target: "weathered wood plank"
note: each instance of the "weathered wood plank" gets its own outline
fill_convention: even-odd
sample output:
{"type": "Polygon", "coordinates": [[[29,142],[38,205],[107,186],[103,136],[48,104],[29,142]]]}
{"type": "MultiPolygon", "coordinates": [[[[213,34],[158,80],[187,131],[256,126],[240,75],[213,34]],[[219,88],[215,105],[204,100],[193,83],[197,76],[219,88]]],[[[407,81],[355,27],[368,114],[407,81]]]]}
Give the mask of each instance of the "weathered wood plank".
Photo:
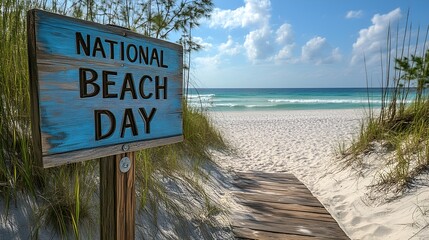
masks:
{"type": "Polygon", "coordinates": [[[275,203],[281,203],[286,204],[293,203],[307,206],[322,207],[324,206],[318,201],[313,198],[300,197],[294,196],[281,196],[269,194],[264,194],[252,193],[238,192],[233,193],[240,198],[258,201],[264,202],[275,203]]]}
{"type": "Polygon", "coordinates": [[[30,82],[30,96],[33,107],[31,107],[32,136],[33,142],[33,148],[34,158],[37,162],[36,163],[39,167],[43,166],[42,157],[42,145],[41,141],[40,120],[40,115],[39,108],[34,106],[39,106],[38,83],[36,76],[38,72],[37,63],[33,60],[37,58],[36,53],[36,40],[35,42],[36,35],[34,25],[35,27],[35,19],[34,12],[30,12],[27,16],[27,33],[28,37],[27,44],[28,58],[29,70],[30,78],[32,78],[30,82]]]}
{"type": "MultiPolygon", "coordinates": [[[[323,213],[309,212],[297,210],[291,210],[272,208],[269,203],[264,202],[260,202],[254,201],[250,202],[246,200],[240,202],[245,206],[249,207],[252,214],[259,214],[263,216],[277,218],[277,217],[286,218],[306,219],[320,221],[333,222],[337,223],[331,216],[331,215],[327,213],[323,213]]],[[[283,205],[292,205],[290,204],[280,204],[283,205]]],[[[304,205],[299,205],[302,206],[304,205]]]]}
{"type": "Polygon", "coordinates": [[[235,183],[238,184],[253,186],[267,186],[273,188],[277,188],[284,189],[284,186],[287,185],[292,187],[301,188],[307,190],[309,190],[297,179],[290,179],[292,178],[286,179],[280,179],[274,178],[276,179],[260,178],[257,177],[253,178],[245,177],[235,178],[235,183]]]}
{"type": "Polygon", "coordinates": [[[253,188],[249,187],[240,187],[243,185],[238,185],[234,185],[241,191],[243,191],[251,193],[264,193],[276,195],[285,195],[296,194],[305,196],[306,195],[310,194],[310,191],[302,189],[303,188],[291,188],[289,187],[285,189],[272,189],[268,187],[257,187],[253,188]]]}
{"type": "Polygon", "coordinates": [[[294,177],[288,176],[284,178],[276,177],[271,177],[263,175],[259,175],[252,177],[251,175],[245,174],[240,174],[242,175],[237,175],[236,178],[241,180],[260,181],[279,182],[285,183],[290,182],[294,182],[300,184],[300,181],[294,177]]]}
{"type": "Polygon", "coordinates": [[[135,192],[135,152],[129,153],[116,155],[116,166],[117,168],[115,172],[117,181],[116,186],[116,196],[117,200],[116,209],[117,214],[116,221],[118,231],[117,232],[117,240],[124,240],[135,239],[135,213],[136,209],[135,192]],[[119,170],[120,160],[124,157],[128,157],[131,162],[131,166],[127,173],[123,173],[119,170]]]}
{"type": "Polygon", "coordinates": [[[240,222],[255,221],[261,223],[268,223],[283,224],[288,223],[285,225],[291,226],[295,226],[293,225],[309,228],[309,229],[316,228],[328,228],[332,229],[336,231],[340,231],[336,222],[334,221],[326,221],[322,219],[312,219],[314,218],[308,219],[304,218],[295,216],[290,216],[272,215],[268,215],[257,211],[253,211],[248,215],[238,215],[234,217],[234,221],[240,222]]]}
{"type": "Polygon", "coordinates": [[[284,210],[295,211],[313,213],[325,214],[330,215],[326,210],[326,209],[322,207],[318,207],[306,206],[298,204],[284,204],[276,203],[264,202],[262,203],[258,201],[255,201],[247,199],[239,199],[239,202],[245,206],[253,207],[255,203],[256,204],[264,204],[267,208],[271,208],[275,210],[275,211],[284,210]]]}
{"type": "Polygon", "coordinates": [[[275,172],[259,172],[255,171],[257,172],[237,172],[236,175],[240,177],[249,177],[253,179],[258,179],[258,178],[262,179],[281,180],[289,179],[294,180],[299,182],[299,181],[293,174],[284,172],[283,173],[275,172]]]}
{"type": "Polygon", "coordinates": [[[265,191],[275,193],[284,193],[288,191],[291,191],[295,193],[307,194],[311,194],[311,192],[303,185],[296,185],[288,184],[287,186],[283,185],[277,185],[260,183],[258,184],[254,183],[254,184],[239,182],[234,183],[234,184],[237,188],[241,190],[245,190],[251,192],[265,191]]]}
{"type": "Polygon", "coordinates": [[[112,174],[116,169],[116,158],[113,154],[113,156],[104,157],[99,160],[100,170],[100,239],[105,240],[111,239],[115,239],[116,235],[116,221],[115,223],[116,215],[116,210],[115,206],[116,202],[115,197],[115,190],[116,174],[112,174]]]}
{"type": "Polygon", "coordinates": [[[53,167],[65,164],[83,161],[88,159],[87,155],[95,159],[98,158],[109,156],[113,154],[120,154],[124,152],[124,145],[126,145],[128,149],[127,151],[137,151],[143,149],[155,147],[170,144],[181,142],[183,141],[183,136],[176,136],[172,137],[154,140],[150,140],[141,142],[135,142],[124,144],[118,144],[104,147],[88,149],[77,151],[69,152],[61,154],[60,161],[56,155],[44,156],[44,167],[47,168],[53,167]]]}
{"type": "Polygon", "coordinates": [[[303,186],[303,184],[297,180],[293,179],[279,180],[275,179],[269,180],[271,179],[260,179],[254,178],[256,179],[246,178],[241,178],[236,182],[240,182],[244,184],[262,184],[276,186],[282,186],[286,184],[301,186],[303,186]]]}
{"type": "MultiPolygon", "coordinates": [[[[285,197],[290,198],[288,197],[293,196],[295,198],[301,198],[308,199],[308,197],[310,193],[305,193],[297,191],[295,192],[291,190],[286,190],[283,192],[282,192],[279,190],[272,191],[272,190],[263,191],[262,189],[256,190],[248,190],[248,189],[242,192],[242,193],[258,195],[262,195],[261,194],[265,195],[268,202],[272,202],[271,197],[275,196],[277,199],[277,197],[282,198],[280,197],[285,197]]],[[[316,202],[318,202],[319,201],[315,201],[317,199],[311,199],[313,200],[316,202]]]]}
{"type": "MultiPolygon", "coordinates": [[[[236,226],[233,230],[235,236],[239,239],[254,239],[275,240],[281,239],[290,240],[309,240],[308,236],[304,236],[288,234],[264,231],[260,231],[247,228],[237,227],[236,226]]],[[[310,239],[318,240],[322,239],[326,239],[328,238],[313,237],[310,239]]]]}
{"type": "Polygon", "coordinates": [[[236,220],[234,221],[233,226],[241,227],[245,227],[251,229],[261,231],[275,232],[279,233],[288,234],[299,235],[311,237],[322,237],[334,239],[348,239],[346,235],[338,228],[333,228],[329,226],[306,225],[302,225],[302,222],[297,222],[293,221],[281,223],[275,222],[277,223],[254,220],[247,219],[242,221],[236,220]]]}
{"type": "MultiPolygon", "coordinates": [[[[33,136],[37,157],[43,160],[44,167],[55,166],[77,161],[88,160],[118,153],[109,151],[125,144],[138,143],[148,141],[159,142],[151,145],[164,145],[162,138],[182,137],[182,91],[183,49],[180,45],[139,35],[123,28],[103,25],[33,9],[28,12],[28,41],[31,87],[33,136]],[[98,149],[94,152],[87,150],[91,149],[98,149]],[[70,156],[77,157],[70,161],[70,156]]],[[[145,146],[145,144],[137,144],[136,146],[145,146]]]]}

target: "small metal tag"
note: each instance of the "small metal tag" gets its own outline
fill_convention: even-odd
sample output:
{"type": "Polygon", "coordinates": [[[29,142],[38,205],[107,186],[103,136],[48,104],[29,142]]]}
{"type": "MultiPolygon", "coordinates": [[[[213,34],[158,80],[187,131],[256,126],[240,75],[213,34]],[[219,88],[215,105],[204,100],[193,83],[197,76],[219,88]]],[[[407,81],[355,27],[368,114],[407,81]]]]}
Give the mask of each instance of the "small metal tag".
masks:
{"type": "Polygon", "coordinates": [[[125,157],[121,159],[119,165],[120,171],[123,173],[127,173],[129,170],[131,166],[131,162],[129,158],[127,157],[125,157]]]}

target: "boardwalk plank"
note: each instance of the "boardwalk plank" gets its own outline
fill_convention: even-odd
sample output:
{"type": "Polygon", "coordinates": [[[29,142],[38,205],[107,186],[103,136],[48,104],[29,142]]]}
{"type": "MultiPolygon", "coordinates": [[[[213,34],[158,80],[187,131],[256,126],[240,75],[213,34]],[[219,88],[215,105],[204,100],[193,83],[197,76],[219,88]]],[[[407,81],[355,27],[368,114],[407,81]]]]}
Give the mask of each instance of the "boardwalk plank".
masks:
{"type": "Polygon", "coordinates": [[[233,226],[242,227],[246,227],[250,229],[261,231],[275,232],[280,233],[286,234],[299,235],[311,237],[322,237],[334,239],[347,239],[347,236],[338,228],[333,228],[330,226],[313,225],[309,224],[304,224],[301,222],[293,221],[282,223],[277,223],[266,221],[246,219],[241,221],[237,219],[234,222],[233,226]]]}
{"type": "Polygon", "coordinates": [[[255,171],[257,172],[237,172],[236,174],[237,176],[246,177],[255,177],[269,179],[281,179],[279,180],[286,179],[297,179],[293,174],[287,173],[286,172],[282,173],[274,172],[270,173],[264,172],[259,172],[255,171]]]}
{"type": "Polygon", "coordinates": [[[266,202],[262,203],[258,201],[246,200],[242,200],[241,198],[240,202],[244,205],[246,206],[253,207],[255,203],[256,204],[262,204],[266,205],[267,208],[272,208],[277,211],[280,210],[287,210],[305,212],[316,213],[327,214],[329,215],[325,208],[321,207],[316,207],[306,206],[298,204],[288,204],[270,203],[266,202]]]}
{"type": "MultiPolygon", "coordinates": [[[[279,233],[271,232],[267,232],[254,230],[247,228],[235,227],[233,231],[235,235],[238,239],[255,239],[274,240],[278,239],[295,240],[304,240],[308,239],[308,236],[304,236],[288,234],[279,233]]],[[[327,238],[315,237],[310,238],[316,240],[322,239],[326,239],[327,238]]]]}
{"type": "Polygon", "coordinates": [[[287,196],[277,195],[267,194],[249,193],[245,193],[235,192],[234,194],[240,198],[241,197],[245,199],[254,200],[263,202],[276,203],[281,203],[285,204],[294,203],[307,206],[323,207],[323,205],[315,199],[314,198],[307,198],[304,196],[287,196]]]}
{"type": "MultiPolygon", "coordinates": [[[[317,221],[336,222],[331,216],[331,215],[327,213],[323,213],[307,212],[296,210],[292,210],[278,209],[272,208],[269,204],[252,201],[252,202],[247,201],[243,201],[242,204],[251,208],[252,213],[259,214],[266,216],[271,216],[274,218],[280,217],[281,218],[285,218],[308,219],[312,219],[317,221]]],[[[287,203],[282,205],[288,205],[287,203]]]]}
{"type": "Polygon", "coordinates": [[[282,184],[269,184],[262,182],[255,183],[251,183],[240,181],[242,182],[237,182],[233,185],[242,190],[264,190],[281,191],[281,192],[289,190],[289,191],[300,192],[310,194],[312,193],[303,185],[301,183],[300,185],[296,184],[286,184],[288,185],[282,184]]]}
{"type": "Polygon", "coordinates": [[[244,177],[242,178],[238,178],[234,179],[234,180],[249,184],[255,184],[253,183],[261,184],[265,183],[266,184],[279,185],[281,186],[285,184],[292,184],[300,186],[303,184],[296,180],[288,179],[278,180],[280,179],[264,179],[266,178],[261,179],[255,178],[244,177]]]}

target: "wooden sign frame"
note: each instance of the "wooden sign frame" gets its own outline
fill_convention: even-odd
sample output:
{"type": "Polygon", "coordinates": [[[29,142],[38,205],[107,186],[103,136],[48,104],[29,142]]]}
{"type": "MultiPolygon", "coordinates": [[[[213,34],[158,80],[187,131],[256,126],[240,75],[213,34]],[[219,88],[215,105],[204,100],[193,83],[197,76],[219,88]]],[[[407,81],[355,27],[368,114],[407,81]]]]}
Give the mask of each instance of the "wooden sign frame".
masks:
{"type": "Polygon", "coordinates": [[[175,143],[183,141],[182,112],[183,49],[180,45],[144,36],[122,28],[103,25],[33,9],[28,12],[28,44],[32,109],[32,122],[33,140],[36,157],[44,168],[135,151],[142,149],[175,143]]]}

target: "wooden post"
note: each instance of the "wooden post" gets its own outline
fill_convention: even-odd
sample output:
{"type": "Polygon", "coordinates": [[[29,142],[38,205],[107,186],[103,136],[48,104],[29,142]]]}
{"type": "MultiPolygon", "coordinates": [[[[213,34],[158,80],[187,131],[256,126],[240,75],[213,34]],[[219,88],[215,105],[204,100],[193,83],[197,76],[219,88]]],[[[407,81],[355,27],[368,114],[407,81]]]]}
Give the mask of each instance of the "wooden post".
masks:
{"type": "Polygon", "coordinates": [[[35,155],[43,168],[47,168],[92,159],[100,158],[100,209],[101,239],[135,239],[135,168],[134,151],[183,141],[182,95],[183,71],[183,47],[177,44],[147,37],[122,28],[108,26],[33,9],[28,11],[28,41],[30,76],[31,84],[33,144],[35,148],[35,155]],[[112,88],[109,95],[108,87],[116,84],[118,88],[112,88]],[[146,56],[137,60],[137,56],[146,56]],[[148,88],[143,92],[143,86],[148,88]],[[130,56],[129,49],[133,49],[130,56]]]}
{"type": "Polygon", "coordinates": [[[100,219],[101,223],[100,234],[100,239],[105,240],[128,240],[135,239],[135,182],[135,167],[134,152],[132,152],[100,158],[100,219]],[[126,157],[129,158],[131,164],[129,170],[123,174],[120,169],[121,159],[126,157]]]}

